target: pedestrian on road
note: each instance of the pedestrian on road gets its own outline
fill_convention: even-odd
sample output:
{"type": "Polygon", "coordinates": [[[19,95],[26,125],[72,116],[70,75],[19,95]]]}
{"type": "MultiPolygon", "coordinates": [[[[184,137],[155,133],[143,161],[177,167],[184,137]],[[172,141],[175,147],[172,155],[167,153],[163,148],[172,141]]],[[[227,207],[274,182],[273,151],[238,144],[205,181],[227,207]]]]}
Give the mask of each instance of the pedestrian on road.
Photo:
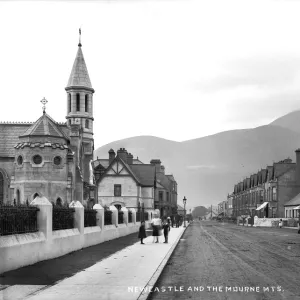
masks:
{"type": "Polygon", "coordinates": [[[169,220],[166,220],[163,225],[164,236],[165,240],[164,243],[168,243],[168,236],[170,229],[170,225],[168,221],[169,220]]]}
{"type": "Polygon", "coordinates": [[[279,224],[279,228],[282,228],[283,223],[282,220],[283,219],[280,219],[279,224]]]}
{"type": "Polygon", "coordinates": [[[153,242],[154,244],[156,238],[156,243],[159,243],[159,237],[161,234],[160,232],[162,227],[162,223],[160,217],[159,219],[157,215],[155,215],[151,222],[151,223],[153,230],[153,242]]]}
{"type": "Polygon", "coordinates": [[[167,220],[169,227],[169,232],[171,228],[171,218],[169,217],[168,216],[167,220]]]}
{"type": "Polygon", "coordinates": [[[142,222],[139,229],[139,233],[138,238],[140,238],[141,242],[141,244],[144,244],[143,241],[144,238],[146,238],[145,223],[146,222],[142,222]]]}

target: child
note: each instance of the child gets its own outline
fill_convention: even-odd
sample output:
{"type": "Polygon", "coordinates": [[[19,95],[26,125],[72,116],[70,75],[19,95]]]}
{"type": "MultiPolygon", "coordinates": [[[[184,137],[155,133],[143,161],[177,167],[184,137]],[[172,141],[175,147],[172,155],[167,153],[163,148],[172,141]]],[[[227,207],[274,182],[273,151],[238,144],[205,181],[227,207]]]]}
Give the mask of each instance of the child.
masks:
{"type": "Polygon", "coordinates": [[[170,226],[168,222],[169,221],[165,221],[163,225],[163,228],[165,240],[164,243],[168,243],[168,236],[170,228],[170,226]]]}
{"type": "Polygon", "coordinates": [[[279,228],[282,228],[282,222],[283,224],[282,219],[280,219],[279,224],[279,228]]]}
{"type": "Polygon", "coordinates": [[[138,238],[142,239],[141,240],[141,244],[144,244],[143,241],[144,238],[146,238],[145,223],[146,222],[142,222],[140,227],[139,229],[139,233],[138,238]]]}

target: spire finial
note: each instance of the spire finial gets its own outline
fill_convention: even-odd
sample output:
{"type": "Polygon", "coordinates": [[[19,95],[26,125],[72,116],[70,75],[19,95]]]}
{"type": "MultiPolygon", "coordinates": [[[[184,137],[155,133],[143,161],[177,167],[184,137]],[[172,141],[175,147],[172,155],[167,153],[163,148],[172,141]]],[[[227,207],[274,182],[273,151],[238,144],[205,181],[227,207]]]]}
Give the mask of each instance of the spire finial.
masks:
{"type": "Polygon", "coordinates": [[[45,97],[40,101],[43,105],[43,114],[45,114],[46,105],[48,101],[45,99],[45,97]]]}
{"type": "Polygon", "coordinates": [[[79,29],[79,42],[78,46],[81,47],[82,46],[81,41],[81,26],[79,29]]]}

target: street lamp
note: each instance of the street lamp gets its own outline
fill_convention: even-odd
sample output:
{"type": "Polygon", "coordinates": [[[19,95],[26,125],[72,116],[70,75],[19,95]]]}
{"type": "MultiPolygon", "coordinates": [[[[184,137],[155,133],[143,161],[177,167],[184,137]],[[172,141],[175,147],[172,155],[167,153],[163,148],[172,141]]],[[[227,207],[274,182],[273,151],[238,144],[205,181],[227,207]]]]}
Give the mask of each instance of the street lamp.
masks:
{"type": "Polygon", "coordinates": [[[185,195],[183,199],[184,207],[184,227],[186,227],[186,210],[185,210],[187,198],[186,200],[185,195]]]}

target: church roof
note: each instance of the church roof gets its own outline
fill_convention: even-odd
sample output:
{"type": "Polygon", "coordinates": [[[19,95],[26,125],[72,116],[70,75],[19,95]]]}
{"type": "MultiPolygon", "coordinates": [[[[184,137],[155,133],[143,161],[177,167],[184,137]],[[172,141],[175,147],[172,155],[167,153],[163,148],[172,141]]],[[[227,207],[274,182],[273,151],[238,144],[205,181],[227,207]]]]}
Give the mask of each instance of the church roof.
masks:
{"type": "Polygon", "coordinates": [[[63,138],[67,140],[68,140],[68,138],[60,128],[59,124],[56,123],[50,116],[45,113],[43,113],[43,115],[25,131],[20,137],[31,136],[49,136],[63,138]]]}
{"type": "Polygon", "coordinates": [[[92,87],[88,72],[84,58],[82,50],[80,45],[79,45],[76,57],[73,66],[69,79],[67,86],[67,88],[76,86],[79,87],[86,87],[92,89],[92,87]]]}

